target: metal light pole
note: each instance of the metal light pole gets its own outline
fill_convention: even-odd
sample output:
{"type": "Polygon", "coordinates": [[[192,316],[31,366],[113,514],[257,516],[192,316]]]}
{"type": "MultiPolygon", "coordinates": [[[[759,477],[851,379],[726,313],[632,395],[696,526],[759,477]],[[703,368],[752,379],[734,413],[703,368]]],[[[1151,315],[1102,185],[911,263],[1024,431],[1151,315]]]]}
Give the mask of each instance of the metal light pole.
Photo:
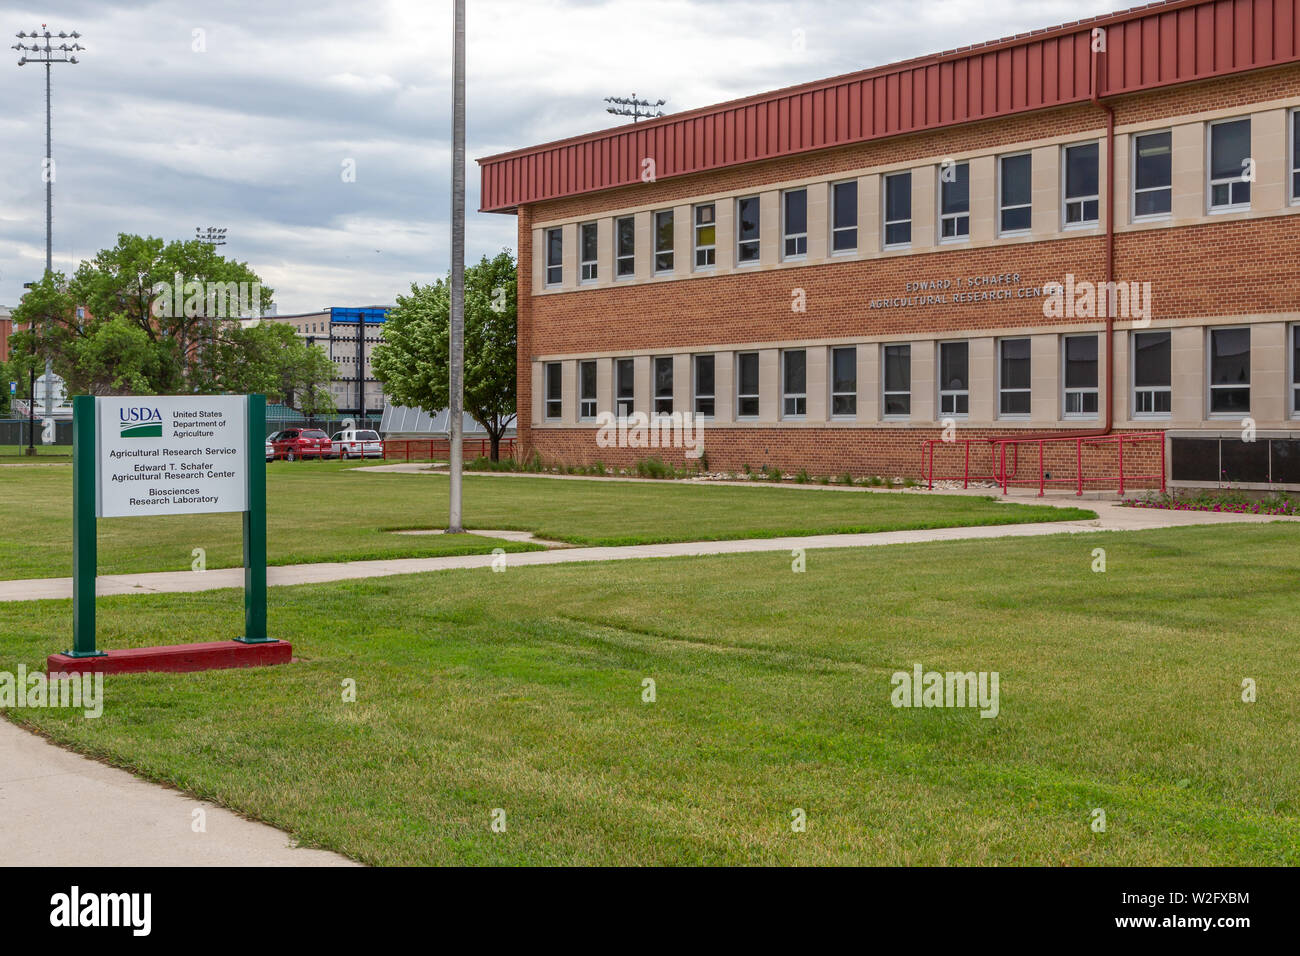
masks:
{"type": "Polygon", "coordinates": [[[465,184],[465,0],[454,0],[454,65],[451,242],[450,321],[450,379],[448,416],[450,443],[449,533],[462,533],[463,409],[465,184]]]}
{"type": "MultiPolygon", "coordinates": [[[[85,50],[77,41],[81,35],[76,31],[69,33],[61,31],[56,35],[49,31],[46,24],[42,24],[41,31],[21,32],[16,34],[20,41],[27,40],[32,42],[15,44],[12,48],[22,54],[18,62],[20,67],[29,63],[44,64],[46,93],[46,150],[43,173],[46,189],[46,275],[52,274],[52,186],[55,176],[52,156],[51,85],[51,68],[54,63],[79,63],[75,53],[85,50]],[[56,38],[62,41],[56,48],[52,41],[56,38]]],[[[47,356],[45,363],[45,397],[44,410],[46,418],[52,418],[52,360],[47,356]]],[[[34,392],[28,397],[34,406],[35,397],[34,392]]]]}

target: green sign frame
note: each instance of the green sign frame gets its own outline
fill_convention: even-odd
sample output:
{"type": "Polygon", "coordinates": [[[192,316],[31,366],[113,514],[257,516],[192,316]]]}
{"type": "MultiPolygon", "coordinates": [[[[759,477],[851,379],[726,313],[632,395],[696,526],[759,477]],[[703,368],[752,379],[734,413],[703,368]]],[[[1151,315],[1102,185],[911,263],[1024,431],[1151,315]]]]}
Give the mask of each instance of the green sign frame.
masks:
{"type": "MultiPolygon", "coordinates": [[[[65,653],[74,659],[106,656],[96,645],[97,524],[96,510],[97,468],[96,396],[80,395],[73,397],[73,648],[65,653]]],[[[267,636],[266,515],[266,468],[253,466],[265,456],[256,453],[265,443],[265,396],[260,394],[246,395],[247,493],[246,509],[242,513],[245,613],[244,633],[233,640],[249,644],[273,643],[277,640],[267,636]]]]}

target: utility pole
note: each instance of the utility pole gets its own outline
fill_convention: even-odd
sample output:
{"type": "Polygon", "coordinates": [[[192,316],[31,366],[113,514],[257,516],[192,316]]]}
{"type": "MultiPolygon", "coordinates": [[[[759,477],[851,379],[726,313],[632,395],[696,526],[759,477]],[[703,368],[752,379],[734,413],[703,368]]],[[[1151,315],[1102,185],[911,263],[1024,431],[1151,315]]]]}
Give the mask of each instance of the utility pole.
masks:
{"type": "Polygon", "coordinates": [[[661,99],[653,103],[647,100],[639,99],[634,92],[630,97],[605,97],[604,101],[613,105],[606,108],[606,112],[611,114],[632,117],[634,124],[641,118],[655,118],[665,115],[658,107],[664,106],[667,100],[661,99]]]}
{"type": "MultiPolygon", "coordinates": [[[[75,53],[85,50],[77,41],[81,35],[76,31],[69,33],[61,31],[56,35],[49,31],[46,24],[42,24],[40,31],[20,32],[15,35],[22,41],[11,48],[21,53],[18,63],[20,67],[29,63],[45,65],[46,118],[46,149],[42,172],[46,190],[46,277],[52,273],[52,186],[55,176],[55,168],[52,156],[51,68],[54,63],[79,63],[75,53]],[[63,41],[56,48],[52,41],[57,38],[63,41]]],[[[45,362],[45,394],[44,407],[45,417],[52,420],[53,377],[51,359],[47,356],[45,362]]],[[[34,406],[35,396],[34,391],[29,397],[34,406]]]]}
{"type": "Polygon", "coordinates": [[[448,418],[450,442],[450,476],[448,533],[462,533],[463,411],[465,184],[465,0],[454,0],[454,56],[452,191],[450,314],[450,378],[448,418]]]}

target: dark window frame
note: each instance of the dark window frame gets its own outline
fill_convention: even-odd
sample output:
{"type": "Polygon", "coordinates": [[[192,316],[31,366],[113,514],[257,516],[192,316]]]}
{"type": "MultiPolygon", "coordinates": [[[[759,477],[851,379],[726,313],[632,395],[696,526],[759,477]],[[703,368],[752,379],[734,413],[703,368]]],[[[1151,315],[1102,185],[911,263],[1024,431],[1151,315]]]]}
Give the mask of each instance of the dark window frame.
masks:
{"type": "Polygon", "coordinates": [[[615,256],[615,279],[627,279],[635,277],[635,234],[636,230],[635,217],[630,216],[615,217],[614,224],[615,256]],[[625,250],[623,241],[625,225],[629,227],[630,240],[625,250]]]}
{"type": "Polygon", "coordinates": [[[544,419],[548,421],[554,421],[562,419],[563,413],[563,362],[550,362],[544,364],[544,381],[543,385],[544,403],[544,419]]]}

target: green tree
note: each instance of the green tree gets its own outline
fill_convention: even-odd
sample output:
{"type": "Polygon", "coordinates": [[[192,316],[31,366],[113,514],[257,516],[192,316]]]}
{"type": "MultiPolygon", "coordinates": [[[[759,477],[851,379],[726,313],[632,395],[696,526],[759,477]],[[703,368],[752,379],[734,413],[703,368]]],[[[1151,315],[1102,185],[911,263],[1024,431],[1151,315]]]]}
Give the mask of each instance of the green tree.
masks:
{"type": "Polygon", "coordinates": [[[307,346],[286,325],[250,321],[270,308],[272,293],[246,264],[223,259],[210,244],[197,241],[172,242],[121,234],[115,246],[82,263],[72,278],[51,272],[29,290],[14,313],[15,324],[29,323],[32,330],[14,335],[14,352],[33,358],[50,355],[55,371],[67,381],[70,393],[115,394],[240,393],[258,391],[277,401],[295,393],[306,394],[312,407],[331,408],[328,386],[334,369],[322,349],[307,346]]]}
{"type": "MultiPolygon", "coordinates": [[[[465,360],[464,377],[465,409],[489,434],[493,461],[499,458],[499,441],[516,416],[516,265],[512,253],[505,249],[493,258],[485,258],[465,270],[465,360]]],[[[373,368],[391,401],[437,414],[449,404],[450,281],[440,279],[429,285],[412,284],[410,296],[399,296],[385,323],[382,342],[374,352],[373,368]]]]}

